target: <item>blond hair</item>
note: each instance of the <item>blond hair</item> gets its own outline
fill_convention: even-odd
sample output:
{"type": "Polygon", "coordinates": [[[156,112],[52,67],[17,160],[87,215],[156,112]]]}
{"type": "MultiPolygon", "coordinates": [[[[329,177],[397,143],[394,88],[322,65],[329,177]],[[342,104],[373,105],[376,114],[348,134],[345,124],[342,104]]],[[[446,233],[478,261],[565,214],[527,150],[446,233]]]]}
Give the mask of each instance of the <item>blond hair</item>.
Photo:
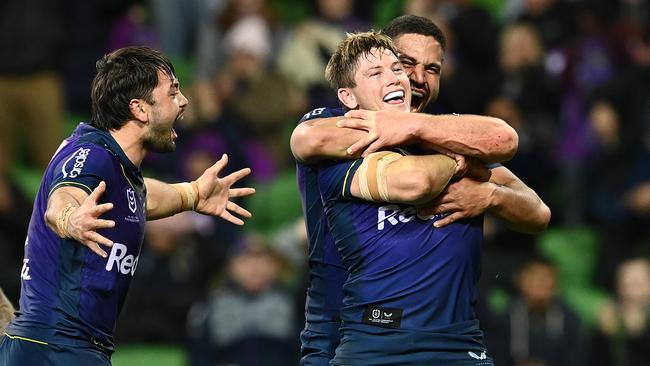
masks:
{"type": "Polygon", "coordinates": [[[354,75],[357,69],[360,57],[368,55],[374,48],[381,51],[388,50],[396,55],[398,54],[391,39],[387,36],[374,31],[367,32],[347,33],[345,39],[340,42],[335,52],[331,57],[325,69],[325,75],[326,79],[334,90],[341,88],[352,88],[356,86],[354,79],[354,75]]]}

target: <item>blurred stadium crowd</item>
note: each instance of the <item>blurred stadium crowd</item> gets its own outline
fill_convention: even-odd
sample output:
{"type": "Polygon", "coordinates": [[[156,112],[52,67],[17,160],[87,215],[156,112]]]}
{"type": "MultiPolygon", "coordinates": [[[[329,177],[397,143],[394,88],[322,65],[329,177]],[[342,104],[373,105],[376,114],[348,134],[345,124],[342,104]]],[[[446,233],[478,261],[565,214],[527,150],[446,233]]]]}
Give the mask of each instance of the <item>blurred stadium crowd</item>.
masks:
{"type": "Polygon", "coordinates": [[[650,110],[650,1],[644,0],[386,0],[374,2],[347,0],[60,0],[2,0],[0,8],[0,285],[13,303],[17,305],[24,238],[39,175],[59,143],[79,121],[90,118],[89,90],[96,60],[109,50],[128,45],[148,45],[162,50],[171,57],[191,107],[177,130],[180,138],[176,154],[150,156],[144,164],[146,174],[170,181],[193,179],[224,152],[230,155],[232,169],[250,166],[253,172],[247,183],[259,191],[243,205],[255,214],[243,230],[222,221],[188,212],[150,223],[133,284],[116,332],[117,347],[132,343],[166,344],[183,350],[188,365],[296,365],[306,286],[306,239],[288,140],[299,117],[316,106],[337,106],[336,96],[324,80],[324,65],[346,31],[379,29],[394,16],[407,13],[430,17],[443,29],[449,40],[445,56],[440,97],[428,112],[485,114],[503,118],[519,132],[519,152],[506,165],[538,193],[553,211],[550,230],[538,236],[515,234],[488,218],[479,314],[496,364],[505,366],[650,365],[650,110]]]}

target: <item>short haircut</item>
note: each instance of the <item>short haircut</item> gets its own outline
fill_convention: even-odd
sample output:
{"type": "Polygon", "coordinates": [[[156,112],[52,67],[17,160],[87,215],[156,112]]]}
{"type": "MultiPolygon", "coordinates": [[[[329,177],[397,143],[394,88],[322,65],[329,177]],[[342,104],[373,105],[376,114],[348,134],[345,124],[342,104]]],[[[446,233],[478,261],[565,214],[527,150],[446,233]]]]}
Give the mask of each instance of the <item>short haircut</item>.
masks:
{"type": "Polygon", "coordinates": [[[360,57],[367,56],[374,48],[380,51],[389,50],[397,56],[397,52],[391,39],[387,36],[375,31],[367,32],[347,33],[345,39],[340,42],[335,52],[331,57],[326,67],[325,76],[333,89],[337,90],[340,88],[355,87],[354,75],[357,69],[360,57]]]}
{"type": "Polygon", "coordinates": [[[152,93],[158,84],[158,70],[172,77],[175,73],[173,66],[167,57],[158,51],[147,47],[126,47],[114,51],[104,56],[96,64],[97,73],[92,83],[91,97],[92,105],[92,114],[91,125],[103,130],[118,130],[129,120],[134,118],[128,102],[132,99],[143,99],[149,103],[153,103],[152,93]]]}
{"type": "Polygon", "coordinates": [[[440,28],[431,20],[424,17],[413,15],[403,15],[393,19],[380,31],[395,41],[400,36],[406,34],[416,34],[433,37],[440,45],[444,52],[446,45],[446,38],[440,28]]]}

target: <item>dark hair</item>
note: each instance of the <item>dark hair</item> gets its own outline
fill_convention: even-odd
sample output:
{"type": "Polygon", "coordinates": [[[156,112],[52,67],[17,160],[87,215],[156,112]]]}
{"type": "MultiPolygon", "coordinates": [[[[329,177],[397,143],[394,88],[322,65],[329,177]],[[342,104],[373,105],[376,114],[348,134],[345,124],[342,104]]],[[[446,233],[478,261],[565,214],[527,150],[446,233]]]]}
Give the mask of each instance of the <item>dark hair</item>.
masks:
{"type": "Polygon", "coordinates": [[[346,38],[340,42],[335,52],[331,57],[326,67],[325,74],[327,80],[333,89],[344,88],[348,87],[352,88],[356,86],[354,75],[357,69],[359,60],[362,56],[367,56],[373,49],[388,50],[397,56],[397,52],[391,39],[387,36],[374,31],[369,32],[347,33],[346,38]]]}
{"type": "Polygon", "coordinates": [[[414,15],[402,15],[389,22],[381,31],[384,34],[394,40],[398,37],[404,34],[418,34],[433,37],[441,46],[444,52],[446,45],[446,38],[441,30],[434,22],[427,18],[414,15]]]}
{"type": "Polygon", "coordinates": [[[97,73],[92,83],[91,97],[92,105],[92,116],[91,125],[104,130],[114,130],[119,129],[129,120],[133,118],[129,105],[131,99],[142,99],[153,105],[152,93],[158,84],[158,70],[172,77],[175,73],[173,66],[167,57],[158,51],[147,47],[126,47],[114,51],[102,57],[96,64],[97,73]]]}

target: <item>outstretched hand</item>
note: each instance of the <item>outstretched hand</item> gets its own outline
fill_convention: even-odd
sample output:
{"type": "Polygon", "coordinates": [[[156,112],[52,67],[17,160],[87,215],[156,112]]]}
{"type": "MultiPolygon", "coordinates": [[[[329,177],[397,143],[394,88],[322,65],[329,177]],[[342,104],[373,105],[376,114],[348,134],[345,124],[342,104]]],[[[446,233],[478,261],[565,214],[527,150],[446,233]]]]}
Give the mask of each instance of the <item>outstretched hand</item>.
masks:
{"type": "Polygon", "coordinates": [[[67,224],[67,232],[70,237],[88,248],[100,256],[106,258],[107,254],[99,245],[110,247],[114,244],[111,240],[97,233],[97,229],[111,228],[115,226],[115,222],[112,220],[99,219],[99,217],[113,208],[113,203],[108,203],[98,204],[99,199],[106,189],[106,183],[102,180],[98,186],[94,189],[90,195],[86,197],[79,207],[75,208],[70,215],[67,224]]]}
{"type": "Polygon", "coordinates": [[[209,168],[197,179],[199,194],[199,200],[194,210],[205,215],[217,216],[237,225],[243,225],[244,221],[232,213],[245,218],[252,217],[251,213],[232,201],[231,198],[248,196],[255,193],[255,188],[231,188],[231,186],[251,173],[250,168],[245,168],[232,173],[220,179],[219,175],[228,163],[228,156],[224,153],[222,158],[209,168]]]}
{"type": "Polygon", "coordinates": [[[362,157],[386,147],[398,146],[412,143],[415,138],[410,129],[406,127],[405,123],[408,116],[407,112],[403,112],[392,110],[369,111],[367,110],[352,110],[345,113],[345,118],[338,121],[336,126],[366,131],[368,134],[362,139],[350,146],[347,150],[348,155],[355,155],[362,151],[362,157]]]}

